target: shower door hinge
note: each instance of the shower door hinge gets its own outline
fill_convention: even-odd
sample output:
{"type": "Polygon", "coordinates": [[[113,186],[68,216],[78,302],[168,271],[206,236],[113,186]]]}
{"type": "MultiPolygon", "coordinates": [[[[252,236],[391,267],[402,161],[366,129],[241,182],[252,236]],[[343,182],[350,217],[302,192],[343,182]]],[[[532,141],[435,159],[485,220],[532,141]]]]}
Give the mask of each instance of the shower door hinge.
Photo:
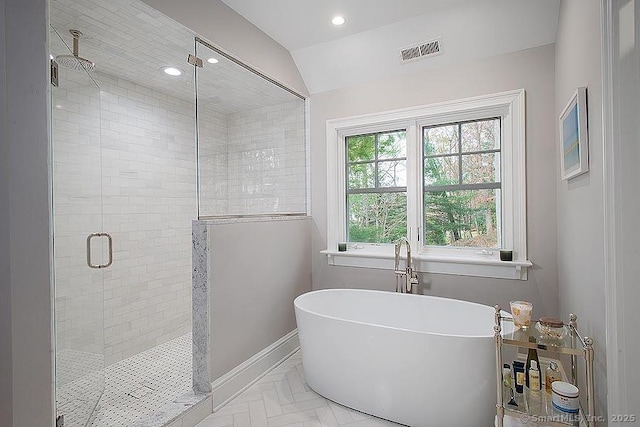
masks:
{"type": "Polygon", "coordinates": [[[61,415],[56,418],[56,427],[64,427],[64,415],[61,415]]]}
{"type": "Polygon", "coordinates": [[[50,65],[51,71],[50,70],[51,77],[51,84],[56,87],[60,86],[59,85],[58,76],[58,66],[57,62],[53,59],[50,60],[51,66],[50,65]]]}
{"type": "Polygon", "coordinates": [[[187,63],[188,62],[190,64],[198,67],[201,68],[203,67],[203,63],[202,59],[199,58],[192,54],[189,54],[187,63]]]}

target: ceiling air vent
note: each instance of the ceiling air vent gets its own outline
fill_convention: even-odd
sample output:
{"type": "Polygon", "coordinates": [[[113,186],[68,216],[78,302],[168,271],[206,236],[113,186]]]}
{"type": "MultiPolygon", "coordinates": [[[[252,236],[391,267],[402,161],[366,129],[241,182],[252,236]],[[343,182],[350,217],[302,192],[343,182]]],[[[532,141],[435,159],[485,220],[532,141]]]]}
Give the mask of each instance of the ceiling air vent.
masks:
{"type": "Polygon", "coordinates": [[[435,39],[430,41],[420,43],[406,48],[400,49],[401,59],[402,63],[412,61],[430,56],[434,56],[442,53],[441,48],[441,39],[435,39]]]}

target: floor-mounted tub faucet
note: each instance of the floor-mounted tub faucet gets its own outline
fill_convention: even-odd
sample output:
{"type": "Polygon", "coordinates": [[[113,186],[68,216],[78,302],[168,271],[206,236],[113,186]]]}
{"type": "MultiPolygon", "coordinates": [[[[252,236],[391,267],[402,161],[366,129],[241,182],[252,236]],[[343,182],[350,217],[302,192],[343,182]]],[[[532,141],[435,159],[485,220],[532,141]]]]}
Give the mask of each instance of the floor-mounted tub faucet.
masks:
{"type": "Polygon", "coordinates": [[[418,276],[414,271],[411,264],[411,250],[409,241],[405,238],[400,238],[395,244],[395,265],[394,269],[396,277],[396,292],[407,293],[412,293],[413,286],[418,284],[418,276]],[[406,267],[404,271],[399,269],[400,259],[400,252],[403,242],[406,246],[407,255],[406,260],[406,267]]]}

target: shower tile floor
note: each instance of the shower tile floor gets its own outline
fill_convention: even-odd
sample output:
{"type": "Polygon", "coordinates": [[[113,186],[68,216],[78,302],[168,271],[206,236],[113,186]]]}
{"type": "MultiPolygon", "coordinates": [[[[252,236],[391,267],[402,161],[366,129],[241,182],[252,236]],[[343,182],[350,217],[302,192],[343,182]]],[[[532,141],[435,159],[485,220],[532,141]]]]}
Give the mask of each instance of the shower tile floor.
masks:
{"type": "Polygon", "coordinates": [[[201,422],[195,427],[283,427],[392,427],[401,425],[353,410],[326,399],[311,390],[305,381],[300,352],[298,351],[229,403],[201,422]]]}
{"type": "MultiPolygon", "coordinates": [[[[106,367],[104,371],[105,391],[100,400],[94,417],[89,425],[93,427],[160,427],[206,397],[192,393],[192,342],[191,333],[180,337],[106,367]]],[[[84,353],[62,350],[58,356],[58,383],[57,396],[58,414],[65,414],[65,426],[83,427],[82,417],[93,408],[88,407],[95,401],[88,390],[95,389],[96,382],[100,382],[99,368],[102,360],[84,353]]]]}

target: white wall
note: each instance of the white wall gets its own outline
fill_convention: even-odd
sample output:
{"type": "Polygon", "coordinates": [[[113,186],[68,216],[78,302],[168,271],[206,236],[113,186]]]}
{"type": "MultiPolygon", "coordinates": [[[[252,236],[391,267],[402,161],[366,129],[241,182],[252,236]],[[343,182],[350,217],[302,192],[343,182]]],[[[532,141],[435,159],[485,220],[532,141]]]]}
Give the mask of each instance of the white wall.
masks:
{"type": "Polygon", "coordinates": [[[303,80],[290,54],[287,50],[225,4],[219,0],[185,0],[178,2],[171,0],[142,0],[147,4],[194,31],[208,41],[230,53],[235,57],[252,66],[266,75],[304,95],[308,92],[303,80]]]}
{"type": "Polygon", "coordinates": [[[2,286],[11,288],[11,323],[0,323],[4,336],[8,337],[7,328],[10,328],[10,360],[6,351],[0,352],[0,367],[9,366],[13,374],[11,395],[5,397],[6,385],[0,386],[3,399],[0,408],[5,408],[6,402],[12,402],[13,420],[2,427],[52,426],[53,422],[52,381],[52,292],[50,278],[50,245],[48,171],[48,43],[47,2],[43,0],[5,0],[3,27],[6,39],[6,118],[2,146],[8,152],[2,163],[9,166],[1,172],[9,179],[3,182],[5,197],[0,204],[2,227],[9,225],[10,234],[8,242],[2,239],[0,258],[9,259],[10,278],[6,278],[6,269],[0,270],[2,286]],[[25,66],[24,58],[28,58],[28,66],[25,66]]]}
{"type": "Polygon", "coordinates": [[[299,295],[311,290],[310,221],[308,217],[294,219],[214,224],[209,227],[211,247],[212,284],[211,302],[212,359],[211,364],[212,380],[218,378],[296,328],[293,300],[299,295]]]}
{"type": "MultiPolygon", "coordinates": [[[[601,55],[600,5],[598,0],[563,0],[560,9],[556,49],[555,121],[578,86],[588,86],[589,165],[590,171],[567,182],[560,179],[559,148],[556,148],[554,175],[557,187],[557,242],[560,313],[566,318],[570,312],[578,315],[578,325],[581,333],[594,338],[596,351],[595,366],[595,381],[598,407],[601,414],[606,414],[606,360],[605,353],[606,341],[603,215],[604,211],[603,188],[602,88],[601,55]]],[[[559,132],[555,131],[556,147],[560,147],[559,132]]]]}
{"type": "Polygon", "coordinates": [[[312,232],[313,288],[342,287],[393,290],[395,285],[393,271],[328,266],[326,257],[319,253],[326,246],[326,157],[325,124],[326,120],[468,97],[522,88],[526,89],[527,133],[527,153],[528,253],[534,267],[529,270],[529,281],[517,281],[429,274],[422,275],[421,280],[427,283],[426,294],[457,298],[493,305],[497,303],[505,307],[514,299],[525,299],[533,302],[537,316],[558,315],[555,239],[556,228],[555,215],[555,139],[556,122],[554,114],[554,45],[549,45],[461,65],[427,71],[410,76],[385,80],[318,94],[311,96],[311,186],[313,227],[312,232]]]}

